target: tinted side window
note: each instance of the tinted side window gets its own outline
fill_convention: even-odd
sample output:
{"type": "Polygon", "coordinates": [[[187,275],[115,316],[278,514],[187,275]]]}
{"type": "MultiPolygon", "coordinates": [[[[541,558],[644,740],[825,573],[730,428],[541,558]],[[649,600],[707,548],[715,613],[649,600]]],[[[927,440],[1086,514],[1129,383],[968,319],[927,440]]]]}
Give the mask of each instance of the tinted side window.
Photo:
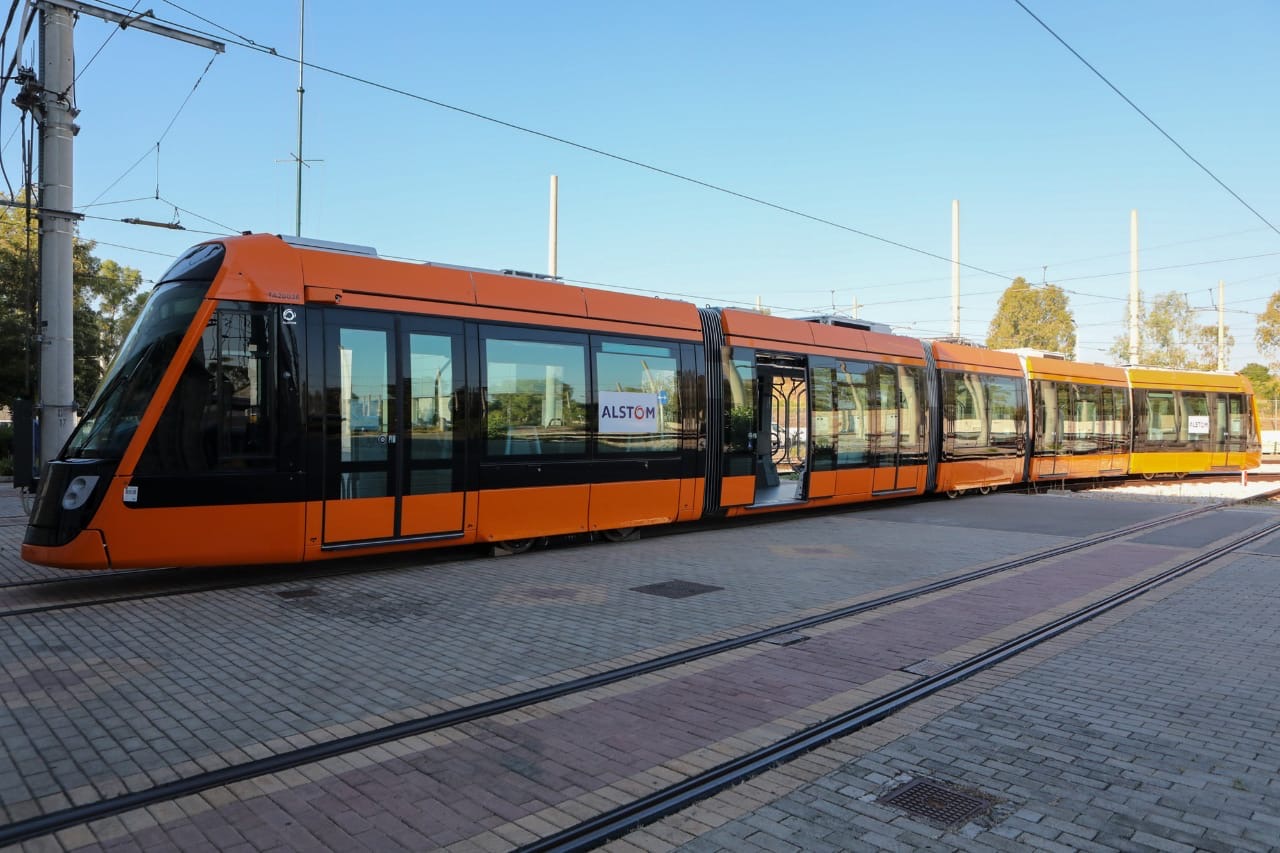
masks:
{"type": "Polygon", "coordinates": [[[585,342],[494,336],[484,339],[486,457],[490,459],[534,455],[585,455],[587,448],[587,395],[585,342]]]}
{"type": "Polygon", "coordinates": [[[674,347],[661,344],[600,340],[595,351],[595,375],[598,423],[597,451],[604,455],[632,453],[673,452],[678,451],[681,429],[678,350],[674,347]]]}

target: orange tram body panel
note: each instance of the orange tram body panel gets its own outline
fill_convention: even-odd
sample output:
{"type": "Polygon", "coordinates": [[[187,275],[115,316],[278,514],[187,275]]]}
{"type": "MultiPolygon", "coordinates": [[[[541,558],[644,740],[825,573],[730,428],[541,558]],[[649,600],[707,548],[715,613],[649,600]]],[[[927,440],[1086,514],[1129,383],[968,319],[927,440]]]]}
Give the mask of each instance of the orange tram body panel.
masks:
{"type": "Polygon", "coordinates": [[[1137,473],[1149,475],[1255,467],[1261,459],[1256,408],[1247,379],[1224,374],[1107,367],[894,335],[865,323],[832,318],[792,319],[583,288],[527,274],[385,260],[366,248],[248,234],[195,246],[164,274],[65,447],[46,463],[22,550],[24,560],[75,569],[288,563],[451,545],[498,543],[513,551],[559,534],[622,536],[644,526],[939,493],[955,495],[1013,484],[1137,473]]]}

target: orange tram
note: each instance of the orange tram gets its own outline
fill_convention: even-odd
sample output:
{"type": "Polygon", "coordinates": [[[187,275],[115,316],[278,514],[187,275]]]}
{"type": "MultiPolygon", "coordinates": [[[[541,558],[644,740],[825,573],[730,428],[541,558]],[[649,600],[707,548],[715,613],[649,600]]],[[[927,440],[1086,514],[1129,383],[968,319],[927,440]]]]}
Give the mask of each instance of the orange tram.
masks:
{"type": "Polygon", "coordinates": [[[517,550],[543,537],[594,532],[614,538],[643,526],[935,493],[945,494],[1075,478],[1247,469],[1260,464],[1259,429],[1251,386],[1239,375],[1101,366],[893,335],[853,321],[791,319],[571,286],[530,275],[384,260],[368,249],[265,235],[248,235],[204,243],[188,251],[165,273],[64,448],[45,468],[22,550],[24,560],[51,566],[90,569],[296,562],[426,547],[492,542],[517,550]]]}

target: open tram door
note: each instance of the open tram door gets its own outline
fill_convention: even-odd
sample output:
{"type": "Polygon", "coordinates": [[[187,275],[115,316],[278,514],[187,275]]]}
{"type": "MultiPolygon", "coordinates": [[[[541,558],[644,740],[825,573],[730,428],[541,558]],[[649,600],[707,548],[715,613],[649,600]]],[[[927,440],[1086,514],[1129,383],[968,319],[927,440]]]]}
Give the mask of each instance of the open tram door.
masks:
{"type": "Polygon", "coordinates": [[[336,550],[397,541],[422,541],[463,536],[465,503],[462,483],[463,431],[457,417],[463,411],[465,363],[460,322],[345,309],[327,309],[323,340],[325,373],[323,549],[336,550]]]}
{"type": "Polygon", "coordinates": [[[724,481],[720,505],[758,507],[807,501],[807,461],[809,453],[809,383],[807,357],[798,355],[758,351],[736,347],[724,357],[724,481]]]}

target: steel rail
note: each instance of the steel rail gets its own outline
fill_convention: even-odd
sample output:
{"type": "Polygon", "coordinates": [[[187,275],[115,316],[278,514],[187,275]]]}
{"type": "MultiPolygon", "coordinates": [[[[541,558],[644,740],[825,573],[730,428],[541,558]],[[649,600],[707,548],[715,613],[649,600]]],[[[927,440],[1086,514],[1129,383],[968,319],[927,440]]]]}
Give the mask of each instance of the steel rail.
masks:
{"type": "Polygon", "coordinates": [[[264,775],[277,773],[389,742],[401,740],[575,694],[730,651],[785,634],[846,618],[1012,570],[1232,505],[1224,501],[1154,519],[916,587],[767,628],[557,684],[406,721],[202,773],[95,802],[67,808],[0,826],[0,848],[89,822],[264,775]]]}
{"type": "Polygon", "coordinates": [[[1212,553],[1199,555],[1099,601],[974,656],[939,673],[806,728],[768,746],[729,761],[690,778],[519,848],[522,853],[565,853],[588,850],[691,805],[812,750],[882,720],[912,704],[956,684],[1077,627],[1248,544],[1280,530],[1280,521],[1265,528],[1242,536],[1212,553]]]}

